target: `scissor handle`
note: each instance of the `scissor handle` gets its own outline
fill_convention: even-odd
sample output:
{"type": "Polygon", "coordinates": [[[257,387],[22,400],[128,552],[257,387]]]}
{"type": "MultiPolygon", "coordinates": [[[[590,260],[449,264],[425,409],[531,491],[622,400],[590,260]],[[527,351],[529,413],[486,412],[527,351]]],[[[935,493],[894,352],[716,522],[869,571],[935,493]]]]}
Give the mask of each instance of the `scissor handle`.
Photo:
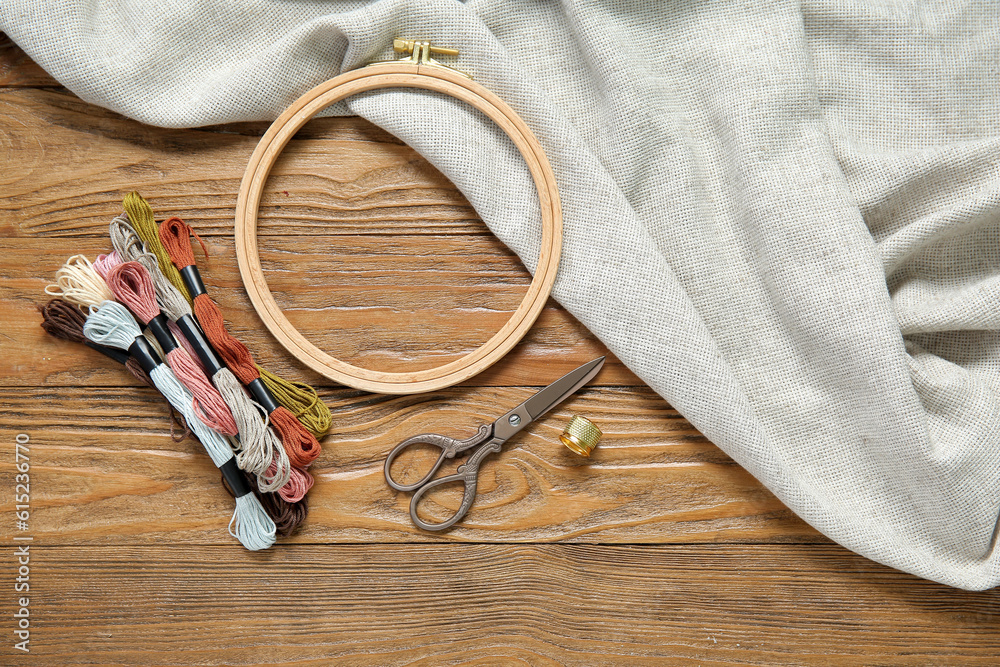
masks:
{"type": "Polygon", "coordinates": [[[450,527],[463,518],[473,504],[477,490],[479,468],[482,461],[485,457],[494,452],[499,451],[502,445],[501,441],[494,440],[479,448],[466,463],[458,467],[456,473],[427,483],[418,489],[411,499],[410,508],[411,519],[415,525],[422,529],[430,531],[440,531],[450,527]],[[461,504],[454,514],[448,519],[439,523],[430,523],[420,519],[417,513],[417,507],[422,497],[433,488],[455,482],[461,482],[465,485],[461,504]]]}
{"type": "Polygon", "coordinates": [[[397,490],[407,492],[414,491],[428,483],[441,466],[445,459],[453,458],[458,454],[487,440],[490,436],[492,430],[490,425],[481,425],[476,435],[464,440],[460,440],[439,434],[430,433],[413,436],[401,442],[389,453],[384,466],[384,473],[386,481],[391,487],[397,490]],[[402,484],[394,480],[391,475],[391,466],[396,457],[410,446],[424,444],[440,447],[441,452],[437,460],[426,475],[418,481],[410,484],[402,484]]]}

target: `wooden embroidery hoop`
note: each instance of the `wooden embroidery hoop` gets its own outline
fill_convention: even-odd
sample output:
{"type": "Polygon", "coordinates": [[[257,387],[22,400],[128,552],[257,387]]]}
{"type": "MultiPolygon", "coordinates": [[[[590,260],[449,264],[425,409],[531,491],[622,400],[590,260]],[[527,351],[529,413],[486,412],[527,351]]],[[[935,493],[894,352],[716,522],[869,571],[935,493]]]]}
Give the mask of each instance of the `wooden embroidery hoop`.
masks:
{"type": "Polygon", "coordinates": [[[235,242],[240,273],[251,302],[268,329],[289,352],[307,366],[334,381],[357,389],[386,394],[406,394],[437,390],[464,381],[494,364],[520,341],[538,317],[549,296],[557,272],[562,242],[562,216],[554,173],[537,139],[519,116],[498,97],[466,75],[434,61],[430,54],[457,55],[457,51],[432,47],[428,42],[395,40],[395,49],[413,54],[399,61],[375,64],[342,74],[310,90],[283,112],[263,136],[252,155],[240,185],[235,217],[235,242]],[[257,240],[257,215],[263,189],[275,160],[296,132],[317,113],[332,104],[359,93],[386,88],[415,88],[439,92],[466,102],[490,118],[513,141],[526,163],[537,188],[542,220],[542,240],[536,271],[525,296],[507,323],[482,346],[459,359],[432,369],[408,372],[383,372],[353,366],[333,357],[309,342],[289,321],[276,302],[262,273],[257,240]]]}

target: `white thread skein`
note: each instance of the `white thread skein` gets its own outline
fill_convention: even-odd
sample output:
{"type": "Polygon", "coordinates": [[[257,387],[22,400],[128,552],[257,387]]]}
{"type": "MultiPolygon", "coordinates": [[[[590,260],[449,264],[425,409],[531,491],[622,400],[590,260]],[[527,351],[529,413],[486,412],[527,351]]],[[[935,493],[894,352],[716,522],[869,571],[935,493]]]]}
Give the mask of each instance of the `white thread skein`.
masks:
{"type": "MultiPolygon", "coordinates": [[[[183,415],[189,426],[202,443],[216,467],[220,468],[233,457],[230,447],[222,437],[202,423],[194,413],[192,394],[179,382],[171,369],[161,361],[149,374],[155,385],[176,410],[183,415]]],[[[120,349],[127,350],[142,333],[133,317],[126,307],[114,301],[106,301],[98,308],[91,307],[91,313],[84,325],[84,334],[92,341],[120,349]]],[[[236,498],[236,508],[229,525],[229,532],[249,550],[259,550],[268,548],[275,543],[276,526],[252,492],[236,498]]]]}
{"type": "Polygon", "coordinates": [[[114,295],[104,281],[94,269],[90,261],[83,255],[74,255],[68,259],[62,267],[56,273],[56,284],[48,285],[45,289],[45,293],[51,296],[60,297],[69,302],[81,306],[88,306],[108,300],[114,300],[114,295]]]}

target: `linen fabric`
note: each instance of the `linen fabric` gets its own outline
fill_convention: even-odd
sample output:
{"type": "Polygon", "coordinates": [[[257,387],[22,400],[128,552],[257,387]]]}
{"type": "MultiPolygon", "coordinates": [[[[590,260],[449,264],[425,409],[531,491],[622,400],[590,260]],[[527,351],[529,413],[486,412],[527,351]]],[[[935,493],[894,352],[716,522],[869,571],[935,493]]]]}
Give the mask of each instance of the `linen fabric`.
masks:
{"type": "MultiPolygon", "coordinates": [[[[533,2],[529,0],[384,0],[376,3],[261,0],[175,0],[160,3],[0,0],[0,27],[37,62],[83,99],[151,124],[178,127],[275,118],[292,100],[327,78],[377,59],[391,59],[392,37],[417,37],[462,50],[457,65],[508,102],[537,134],[557,174],[565,220],[565,244],[554,296],[642,379],[806,521],[837,542],[876,561],[953,586],[979,590],[997,585],[1000,569],[995,537],[1000,499],[1000,50],[1000,3],[825,0],[750,2],[533,2]]],[[[533,270],[540,239],[540,217],[528,171],[508,139],[481,116],[453,100],[417,90],[363,95],[332,111],[364,115],[412,145],[460,188],[496,235],[533,270]]]]}

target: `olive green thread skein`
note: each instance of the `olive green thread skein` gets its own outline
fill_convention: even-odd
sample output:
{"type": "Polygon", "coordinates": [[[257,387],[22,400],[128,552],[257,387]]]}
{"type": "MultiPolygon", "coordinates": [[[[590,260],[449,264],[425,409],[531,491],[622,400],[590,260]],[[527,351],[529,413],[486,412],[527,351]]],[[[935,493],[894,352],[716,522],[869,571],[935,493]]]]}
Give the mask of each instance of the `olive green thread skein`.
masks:
{"type": "Polygon", "coordinates": [[[155,255],[161,271],[178,290],[190,304],[192,300],[191,296],[183,282],[179,273],[159,239],[156,225],[152,210],[149,205],[136,191],[127,194],[123,200],[123,206],[128,216],[129,221],[132,227],[144,242],[147,250],[155,255]]]}
{"type": "Polygon", "coordinates": [[[318,438],[328,432],[332,424],[332,416],[329,409],[311,386],[303,383],[295,383],[284,380],[258,365],[257,367],[263,382],[267,385],[278,402],[282,404],[294,414],[307,430],[318,438]]]}

